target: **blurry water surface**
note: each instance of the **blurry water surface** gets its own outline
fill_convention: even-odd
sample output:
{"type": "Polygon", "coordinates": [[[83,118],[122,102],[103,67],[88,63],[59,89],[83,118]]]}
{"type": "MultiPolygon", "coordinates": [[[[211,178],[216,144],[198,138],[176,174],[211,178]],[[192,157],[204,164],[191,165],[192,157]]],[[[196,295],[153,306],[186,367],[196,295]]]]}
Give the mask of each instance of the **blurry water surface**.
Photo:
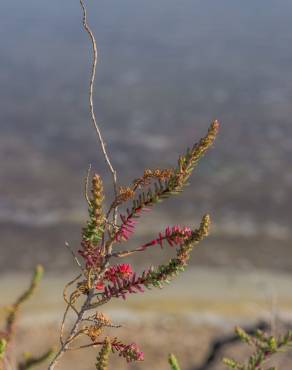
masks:
{"type": "MultiPolygon", "coordinates": [[[[186,194],[163,205],[147,217],[147,223],[138,230],[145,237],[161,229],[156,222],[164,217],[163,228],[168,223],[197,223],[204,212],[211,212],[214,222],[212,236],[202,249],[198,250],[193,262],[199,264],[249,266],[292,270],[291,236],[292,174],[291,168],[292,146],[292,31],[291,24],[292,2],[287,0],[271,1],[154,0],[143,1],[89,0],[88,5],[89,21],[95,33],[100,53],[96,84],[95,103],[97,115],[122,184],[126,184],[141,174],[144,168],[167,167],[176,163],[177,156],[205,133],[211,120],[217,117],[223,124],[215,146],[201,162],[186,194]]],[[[1,160],[0,189],[1,269],[15,268],[28,269],[37,261],[42,261],[52,270],[67,267],[72,262],[63,245],[65,239],[78,249],[80,229],[86,215],[83,180],[89,163],[111,183],[90,123],[87,106],[87,88],[90,66],[90,43],[81,26],[81,14],[78,1],[10,0],[1,4],[0,23],[0,156],[1,160]]]]}

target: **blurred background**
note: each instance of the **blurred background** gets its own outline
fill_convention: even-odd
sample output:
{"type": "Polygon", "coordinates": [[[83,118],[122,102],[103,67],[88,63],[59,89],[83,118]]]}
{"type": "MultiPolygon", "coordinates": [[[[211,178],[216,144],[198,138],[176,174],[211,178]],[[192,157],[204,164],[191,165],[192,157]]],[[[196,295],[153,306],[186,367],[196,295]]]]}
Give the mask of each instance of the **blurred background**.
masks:
{"type": "MultiPolygon", "coordinates": [[[[144,297],[131,297],[128,304],[111,306],[112,314],[131,325],[141,327],[146,348],[157,369],[167,368],[165,357],[169,351],[176,352],[187,369],[199,363],[212,337],[229,330],[235,322],[251,322],[260,318],[290,320],[292,311],[291,287],[292,277],[291,221],[292,217],[292,177],[291,166],[292,144],[292,55],[291,0],[271,1],[149,0],[145,2],[104,0],[93,1],[88,2],[89,22],[95,34],[99,52],[95,94],[96,114],[122,186],[143,173],[144,168],[171,167],[176,163],[178,155],[204,135],[211,121],[216,118],[221,122],[220,134],[214,146],[201,161],[191,180],[191,184],[181,196],[164,203],[146,215],[131,243],[132,247],[154,236],[168,225],[178,224],[195,226],[206,211],[211,214],[213,223],[210,237],[194,252],[189,271],[171,287],[144,297]],[[157,329],[161,335],[160,343],[150,341],[157,329]],[[175,342],[178,335],[187,337],[187,345],[175,342]]],[[[76,271],[71,257],[64,245],[65,240],[77,251],[80,241],[80,230],[86,219],[86,203],[84,197],[84,180],[89,163],[103,177],[107,190],[107,199],[111,198],[111,179],[105,164],[90,121],[87,104],[87,92],[91,59],[89,39],[82,29],[79,2],[70,0],[42,2],[35,0],[11,0],[1,4],[0,25],[0,153],[1,163],[0,200],[1,290],[5,290],[1,304],[11,300],[18,294],[36,263],[44,263],[47,275],[36,305],[30,306],[22,330],[25,335],[32,311],[48,321],[54,336],[60,315],[62,283],[76,271]],[[14,288],[6,290],[7,284],[14,288]]],[[[141,268],[169,257],[155,251],[133,261],[141,268]]],[[[143,369],[146,364],[129,367],[143,369]]]]}

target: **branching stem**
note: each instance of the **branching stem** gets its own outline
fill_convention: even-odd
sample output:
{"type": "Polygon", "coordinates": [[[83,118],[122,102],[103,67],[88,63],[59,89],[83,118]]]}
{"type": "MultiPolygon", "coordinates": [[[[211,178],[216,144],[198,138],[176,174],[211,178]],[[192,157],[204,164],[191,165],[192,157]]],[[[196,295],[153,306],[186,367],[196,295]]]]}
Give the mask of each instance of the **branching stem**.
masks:
{"type": "Polygon", "coordinates": [[[60,349],[55,356],[50,364],[48,368],[48,370],[54,370],[58,362],[64,354],[64,353],[68,351],[71,343],[75,337],[78,332],[81,323],[84,315],[87,310],[90,309],[90,303],[92,299],[94,293],[92,289],[88,294],[86,300],[83,304],[79,312],[75,322],[71,329],[71,330],[66,340],[62,344],[60,349]]]}

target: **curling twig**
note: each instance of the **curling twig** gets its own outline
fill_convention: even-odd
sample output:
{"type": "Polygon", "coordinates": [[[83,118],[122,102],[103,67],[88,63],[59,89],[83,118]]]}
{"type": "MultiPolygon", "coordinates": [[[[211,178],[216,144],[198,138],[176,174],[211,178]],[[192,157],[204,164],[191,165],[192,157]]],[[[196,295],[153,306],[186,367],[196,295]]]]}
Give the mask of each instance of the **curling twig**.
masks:
{"type": "MultiPolygon", "coordinates": [[[[92,58],[92,64],[91,75],[89,85],[89,104],[91,119],[98,137],[99,142],[106,162],[109,168],[112,175],[115,198],[118,194],[117,181],[117,175],[116,171],[113,167],[110,159],[106,149],[106,144],[102,136],[101,131],[98,124],[96,120],[94,109],[93,100],[94,84],[96,71],[97,59],[97,50],[96,41],[94,35],[87,22],[87,12],[83,0],[80,0],[80,4],[82,9],[83,15],[83,26],[85,30],[89,36],[92,46],[93,57],[92,58]]],[[[114,223],[116,223],[117,217],[117,208],[115,208],[113,216],[114,223]]]]}
{"type": "Polygon", "coordinates": [[[78,315],[78,311],[77,310],[74,306],[71,301],[71,297],[68,301],[67,294],[67,289],[79,279],[82,275],[80,273],[78,276],[71,281],[65,285],[63,292],[63,298],[67,305],[65,310],[61,324],[60,333],[60,342],[62,346],[64,345],[63,340],[63,336],[65,325],[66,318],[70,308],[78,315]]]}

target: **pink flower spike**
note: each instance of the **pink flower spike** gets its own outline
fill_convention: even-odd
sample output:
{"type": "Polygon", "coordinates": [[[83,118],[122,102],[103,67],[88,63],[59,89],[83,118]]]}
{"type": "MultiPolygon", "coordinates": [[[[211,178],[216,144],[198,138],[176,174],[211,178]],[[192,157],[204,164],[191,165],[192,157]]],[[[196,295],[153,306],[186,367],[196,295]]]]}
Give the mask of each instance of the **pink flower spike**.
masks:
{"type": "Polygon", "coordinates": [[[159,233],[158,238],[154,239],[147,243],[141,246],[138,250],[142,251],[146,249],[148,247],[158,244],[162,247],[163,247],[163,241],[167,241],[170,246],[177,245],[183,242],[192,235],[192,232],[190,228],[186,227],[181,227],[177,225],[176,225],[171,228],[168,225],[163,233],[165,234],[159,233]]]}
{"type": "Polygon", "coordinates": [[[130,235],[134,232],[134,229],[137,222],[132,219],[133,216],[130,216],[126,217],[122,215],[120,215],[120,220],[121,218],[122,223],[117,231],[114,236],[114,240],[118,242],[122,242],[124,240],[128,240],[130,235]]]}
{"type": "Polygon", "coordinates": [[[127,345],[120,343],[112,343],[113,347],[118,351],[119,351],[119,355],[123,357],[128,361],[126,362],[137,361],[143,361],[144,359],[144,353],[141,351],[139,349],[136,343],[132,343],[128,345],[127,345]]]}

